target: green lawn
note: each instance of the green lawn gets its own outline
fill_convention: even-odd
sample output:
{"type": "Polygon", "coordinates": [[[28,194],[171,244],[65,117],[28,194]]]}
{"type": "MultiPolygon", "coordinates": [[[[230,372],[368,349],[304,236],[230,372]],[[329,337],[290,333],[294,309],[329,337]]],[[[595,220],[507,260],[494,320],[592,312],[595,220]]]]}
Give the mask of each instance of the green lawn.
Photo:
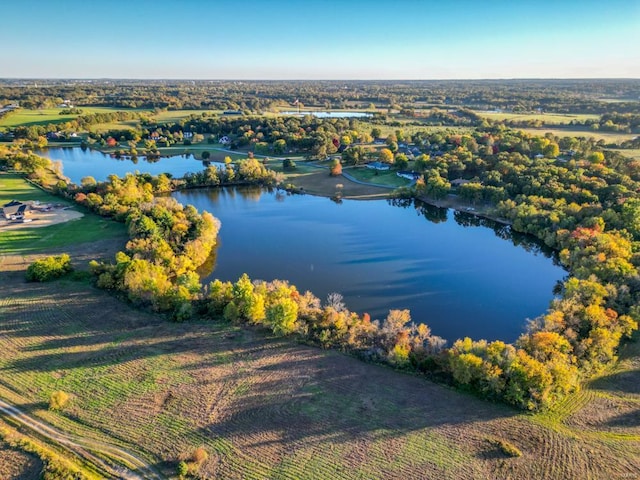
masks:
{"type": "MultiPolygon", "coordinates": [[[[26,109],[20,109],[14,112],[8,114],[0,118],[0,127],[6,127],[13,128],[19,126],[25,126],[42,125],[62,123],[74,119],[80,115],[75,114],[65,115],[59,115],[63,108],[53,108],[51,109],[40,109],[36,110],[26,109]]],[[[82,115],[94,113],[101,113],[127,110],[122,108],[100,107],[79,107],[82,111],[82,115]]]]}
{"type": "Polygon", "coordinates": [[[400,177],[398,177],[395,170],[387,171],[379,171],[363,167],[358,168],[349,168],[344,170],[344,171],[358,180],[371,183],[378,185],[391,186],[398,187],[410,185],[410,180],[400,177]]]}
{"type": "MultiPolygon", "coordinates": [[[[0,229],[0,252],[7,254],[25,254],[87,242],[112,238],[120,236],[126,237],[126,228],[123,224],[86,212],[82,218],[45,227],[4,230],[0,229]]],[[[12,174],[1,174],[0,179],[0,206],[12,200],[26,201],[35,200],[45,203],[59,203],[71,205],[62,199],[49,194],[29,184],[18,175],[12,174]]]]}

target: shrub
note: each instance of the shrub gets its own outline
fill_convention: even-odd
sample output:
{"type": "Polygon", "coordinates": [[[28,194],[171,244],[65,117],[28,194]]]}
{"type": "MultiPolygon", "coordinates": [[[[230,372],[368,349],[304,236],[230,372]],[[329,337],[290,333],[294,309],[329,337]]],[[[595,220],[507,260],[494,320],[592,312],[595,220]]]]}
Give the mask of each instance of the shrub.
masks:
{"type": "Polygon", "coordinates": [[[498,439],[487,439],[488,442],[493,446],[497,448],[504,454],[509,457],[518,457],[522,456],[521,450],[511,443],[507,441],[498,439]]]}
{"type": "Polygon", "coordinates": [[[26,277],[27,281],[32,281],[43,282],[58,278],[72,271],[73,269],[71,265],[70,256],[67,254],[63,254],[58,256],[50,256],[33,262],[28,268],[26,272],[26,277]]]}
{"type": "Polygon", "coordinates": [[[199,464],[200,464],[206,461],[208,457],[208,453],[207,452],[203,447],[198,447],[194,452],[192,458],[194,463],[199,464]]]}
{"type": "Polygon", "coordinates": [[[188,471],[188,466],[186,462],[182,461],[178,463],[177,468],[177,474],[181,477],[183,477],[187,475],[188,471]]]}
{"type": "Polygon", "coordinates": [[[61,410],[69,403],[70,397],[66,392],[62,391],[54,391],[50,397],[50,401],[49,408],[52,410],[61,410]]]}

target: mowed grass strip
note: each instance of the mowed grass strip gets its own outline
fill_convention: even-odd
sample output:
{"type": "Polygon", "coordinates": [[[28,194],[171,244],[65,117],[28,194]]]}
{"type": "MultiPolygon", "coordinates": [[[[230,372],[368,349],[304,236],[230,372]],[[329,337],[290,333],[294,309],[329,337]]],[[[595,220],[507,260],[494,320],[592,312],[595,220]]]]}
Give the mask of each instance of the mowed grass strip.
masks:
{"type": "MultiPolygon", "coordinates": [[[[45,250],[99,240],[126,236],[126,227],[122,224],[101,217],[88,212],[84,212],[84,217],[75,220],[43,227],[31,227],[11,229],[0,229],[0,252],[11,255],[16,254],[27,254],[45,250]]],[[[60,204],[70,206],[71,204],[30,184],[18,174],[1,174],[0,179],[0,206],[13,200],[24,201],[39,201],[43,203],[60,204]]]]}

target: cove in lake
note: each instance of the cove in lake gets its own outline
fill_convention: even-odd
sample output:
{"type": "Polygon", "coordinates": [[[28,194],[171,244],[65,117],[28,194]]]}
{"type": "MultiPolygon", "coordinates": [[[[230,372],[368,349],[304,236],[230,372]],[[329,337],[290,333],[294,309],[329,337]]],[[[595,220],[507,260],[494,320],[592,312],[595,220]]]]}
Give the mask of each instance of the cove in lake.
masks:
{"type": "Polygon", "coordinates": [[[80,184],[82,177],[91,176],[98,181],[105,181],[111,173],[121,177],[127,173],[136,171],[158,175],[162,173],[169,173],[176,177],[182,177],[189,172],[199,172],[205,168],[202,161],[197,160],[191,155],[179,155],[167,157],[162,157],[151,160],[141,156],[134,161],[129,157],[120,158],[94,150],[77,147],[70,148],[51,148],[37,153],[53,161],[61,161],[63,166],[63,175],[69,178],[73,183],[80,184]]]}
{"type": "Polygon", "coordinates": [[[465,336],[513,341],[522,333],[527,318],[534,318],[545,312],[553,295],[553,289],[566,273],[556,262],[551,252],[545,249],[531,237],[516,234],[508,227],[461,212],[454,212],[411,201],[365,201],[345,200],[339,204],[322,197],[288,195],[282,192],[251,188],[222,188],[180,191],[172,194],[178,201],[210,212],[221,220],[222,224],[213,272],[203,276],[205,285],[216,278],[234,281],[245,271],[253,279],[287,279],[301,291],[310,290],[323,301],[330,292],[341,292],[348,308],[359,313],[368,312],[372,318],[384,319],[389,309],[410,309],[414,322],[428,324],[434,333],[451,341],[465,336]]]}

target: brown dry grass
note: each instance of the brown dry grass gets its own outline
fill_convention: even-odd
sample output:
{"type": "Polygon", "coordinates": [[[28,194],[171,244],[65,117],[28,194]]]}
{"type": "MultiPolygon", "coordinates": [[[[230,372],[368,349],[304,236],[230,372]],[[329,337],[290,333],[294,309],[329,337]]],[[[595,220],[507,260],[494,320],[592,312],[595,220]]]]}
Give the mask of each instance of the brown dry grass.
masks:
{"type": "Polygon", "coordinates": [[[328,170],[318,170],[310,173],[298,175],[290,181],[297,186],[303,188],[305,192],[310,194],[329,197],[333,197],[339,194],[344,198],[367,199],[388,197],[391,192],[391,189],[358,184],[341,176],[333,177],[329,175],[328,170]]]}
{"type": "Polygon", "coordinates": [[[43,466],[41,460],[31,454],[27,454],[11,447],[5,442],[0,439],[0,479],[7,480],[36,480],[41,478],[41,473],[43,466]]]}

